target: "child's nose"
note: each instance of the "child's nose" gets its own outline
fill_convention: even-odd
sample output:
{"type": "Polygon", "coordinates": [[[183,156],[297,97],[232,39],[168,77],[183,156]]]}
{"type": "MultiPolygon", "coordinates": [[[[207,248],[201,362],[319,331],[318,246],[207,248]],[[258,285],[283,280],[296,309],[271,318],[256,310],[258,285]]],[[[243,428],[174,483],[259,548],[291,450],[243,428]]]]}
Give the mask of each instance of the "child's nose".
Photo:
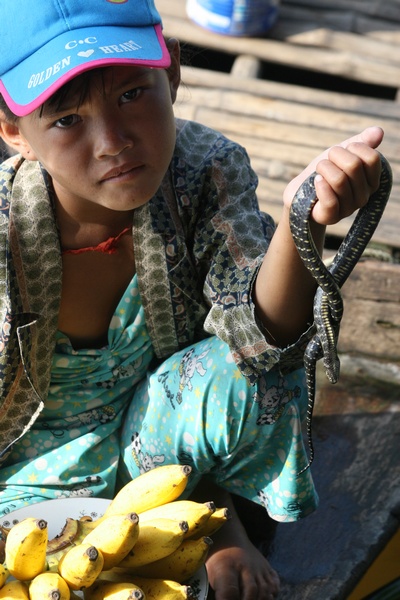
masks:
{"type": "Polygon", "coordinates": [[[126,149],[133,147],[133,140],[122,121],[115,116],[106,118],[96,127],[95,136],[95,152],[96,158],[101,159],[108,156],[114,156],[118,155],[126,149]]]}

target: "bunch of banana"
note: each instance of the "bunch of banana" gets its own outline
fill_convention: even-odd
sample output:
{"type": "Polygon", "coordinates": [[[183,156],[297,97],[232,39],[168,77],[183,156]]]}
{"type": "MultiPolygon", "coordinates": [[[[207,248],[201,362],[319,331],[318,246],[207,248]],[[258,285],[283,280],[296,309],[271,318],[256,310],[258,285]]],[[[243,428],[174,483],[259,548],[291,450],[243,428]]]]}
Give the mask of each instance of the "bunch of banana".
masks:
{"type": "Polygon", "coordinates": [[[90,518],[76,519],[68,518],[60,534],[48,541],[47,521],[32,518],[22,521],[6,531],[1,532],[5,537],[5,564],[0,566],[0,598],[40,600],[70,600],[76,597],[73,590],[84,590],[85,600],[186,600],[193,597],[191,588],[184,584],[205,562],[211,543],[210,536],[230,518],[227,509],[216,509],[213,502],[201,503],[178,499],[186,487],[191,470],[189,466],[170,465],[157,467],[125,485],[110,504],[102,517],[94,521],[90,518]],[[18,581],[8,581],[9,574],[18,581]]]}

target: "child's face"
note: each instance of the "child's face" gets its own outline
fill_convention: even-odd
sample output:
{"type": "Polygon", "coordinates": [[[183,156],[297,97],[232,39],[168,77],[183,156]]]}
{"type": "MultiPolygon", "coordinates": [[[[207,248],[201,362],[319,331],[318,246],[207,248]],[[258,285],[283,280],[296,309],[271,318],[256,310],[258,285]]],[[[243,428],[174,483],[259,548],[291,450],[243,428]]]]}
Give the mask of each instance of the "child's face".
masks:
{"type": "Polygon", "coordinates": [[[38,111],[18,120],[17,127],[22,147],[17,148],[27,159],[40,161],[51,176],[56,194],[61,204],[77,209],[98,210],[98,205],[117,211],[131,210],[146,203],[156,192],[171,160],[175,142],[175,125],[172,105],[175,99],[179,79],[174,66],[169,71],[138,67],[113,67],[93,76],[90,81],[89,94],[79,108],[77,97],[69,98],[64,106],[56,112],[46,104],[41,116],[38,111]]]}

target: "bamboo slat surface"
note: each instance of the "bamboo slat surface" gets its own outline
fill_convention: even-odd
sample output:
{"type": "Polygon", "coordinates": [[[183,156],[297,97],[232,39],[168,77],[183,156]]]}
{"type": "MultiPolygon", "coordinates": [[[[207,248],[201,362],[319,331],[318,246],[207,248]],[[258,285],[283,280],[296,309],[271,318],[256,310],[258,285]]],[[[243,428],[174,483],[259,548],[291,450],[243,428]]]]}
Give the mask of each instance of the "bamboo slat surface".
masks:
{"type": "MultiPolygon", "coordinates": [[[[400,1],[380,2],[369,0],[346,2],[318,1],[313,0],[282,2],[280,16],[275,27],[263,38],[241,38],[214,34],[192,23],[186,16],[185,0],[158,0],[157,4],[163,17],[165,35],[177,37],[182,45],[189,44],[206,52],[211,50],[230,55],[234,64],[230,72],[221,72],[214,57],[208,69],[184,65],[182,72],[182,85],[175,107],[177,116],[196,120],[215,128],[244,145],[247,149],[260,180],[258,193],[261,207],[278,221],[284,187],[314,157],[326,148],[355,134],[370,125],[380,125],[385,131],[385,139],[381,149],[392,165],[394,177],[392,196],[373,241],[400,248],[400,151],[399,128],[400,106],[396,99],[400,81],[400,1]],[[392,94],[391,98],[380,98],[335,90],[320,89],[320,79],[328,74],[338,76],[342,79],[382,86],[392,94]],[[300,69],[300,80],[274,81],[268,78],[268,67],[273,63],[300,69]],[[267,75],[262,78],[246,77],[234,65],[245,56],[262,64],[267,75]],[[314,74],[306,86],[301,84],[301,74],[304,69],[314,74]]],[[[329,230],[334,235],[344,237],[350,223],[350,218],[329,230]]]]}

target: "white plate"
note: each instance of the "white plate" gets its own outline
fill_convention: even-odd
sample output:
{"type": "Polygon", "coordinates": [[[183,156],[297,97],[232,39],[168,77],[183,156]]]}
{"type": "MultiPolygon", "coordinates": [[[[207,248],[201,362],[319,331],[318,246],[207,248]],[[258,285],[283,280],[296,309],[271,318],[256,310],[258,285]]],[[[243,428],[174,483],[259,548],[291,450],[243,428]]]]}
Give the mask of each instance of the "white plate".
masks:
{"type": "MultiPolygon", "coordinates": [[[[22,520],[29,517],[41,518],[46,520],[48,524],[48,531],[49,539],[51,539],[60,533],[68,517],[78,519],[84,516],[89,516],[96,519],[103,515],[110,502],[108,499],[83,497],[81,498],[70,498],[45,501],[28,506],[12,512],[3,518],[0,524],[5,527],[9,527],[22,520]]],[[[208,592],[208,581],[205,567],[202,567],[188,582],[196,595],[197,600],[206,600],[208,592]]]]}

